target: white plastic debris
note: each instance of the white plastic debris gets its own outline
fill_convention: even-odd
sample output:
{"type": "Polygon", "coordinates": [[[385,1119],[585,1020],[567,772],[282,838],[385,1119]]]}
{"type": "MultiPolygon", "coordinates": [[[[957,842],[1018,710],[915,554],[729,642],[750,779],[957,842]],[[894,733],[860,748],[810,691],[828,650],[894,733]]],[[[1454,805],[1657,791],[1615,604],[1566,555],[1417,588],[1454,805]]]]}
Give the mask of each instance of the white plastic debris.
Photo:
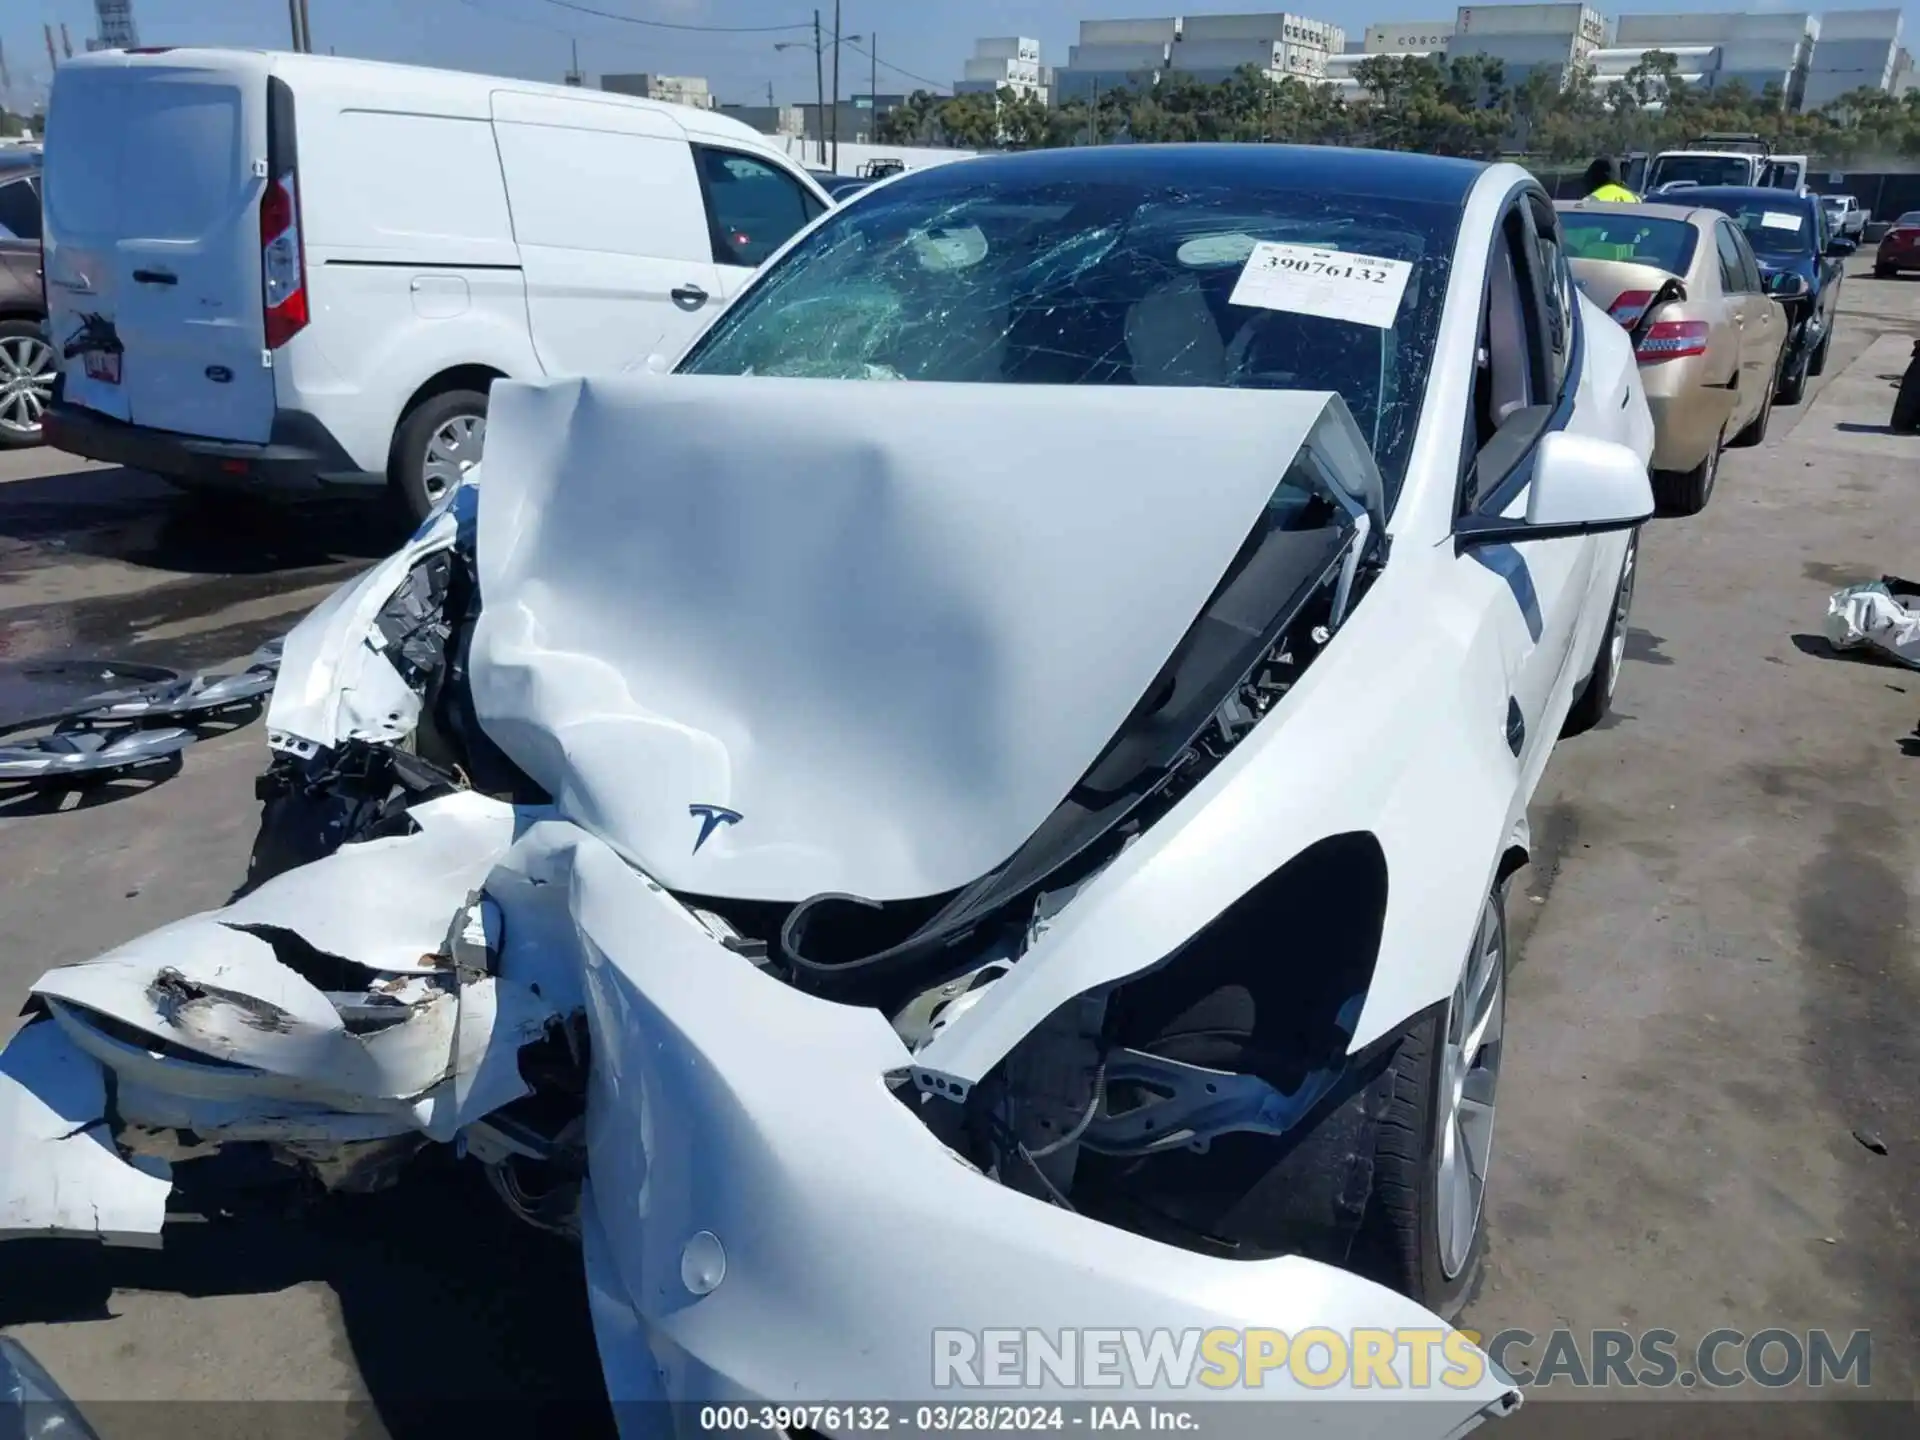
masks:
{"type": "Polygon", "coordinates": [[[1843,587],[1830,597],[1824,633],[1836,651],[1872,646],[1906,665],[1920,669],[1920,593],[1904,590],[1896,594],[1886,579],[1843,587]]]}

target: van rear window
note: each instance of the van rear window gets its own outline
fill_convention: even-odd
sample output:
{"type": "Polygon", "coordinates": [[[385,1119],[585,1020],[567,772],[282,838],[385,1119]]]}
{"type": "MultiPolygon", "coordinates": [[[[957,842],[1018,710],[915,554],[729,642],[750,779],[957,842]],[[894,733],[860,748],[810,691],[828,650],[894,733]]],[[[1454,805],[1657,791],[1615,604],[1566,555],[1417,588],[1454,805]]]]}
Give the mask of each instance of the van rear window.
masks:
{"type": "Polygon", "coordinates": [[[121,72],[103,71],[83,85],[62,85],[49,127],[48,207],[55,225],[66,234],[183,241],[198,240],[230,216],[253,185],[243,147],[242,94],[233,83],[187,74],[163,74],[133,82],[121,72]]]}

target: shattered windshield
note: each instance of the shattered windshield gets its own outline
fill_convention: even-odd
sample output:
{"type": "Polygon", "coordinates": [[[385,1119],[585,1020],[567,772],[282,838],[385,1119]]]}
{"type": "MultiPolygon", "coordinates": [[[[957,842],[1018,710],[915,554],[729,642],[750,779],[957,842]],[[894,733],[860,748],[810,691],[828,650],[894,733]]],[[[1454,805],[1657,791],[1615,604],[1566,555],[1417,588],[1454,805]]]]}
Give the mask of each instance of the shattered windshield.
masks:
{"type": "Polygon", "coordinates": [[[825,220],[722,316],[680,364],[681,373],[990,383],[1194,386],[1337,391],[1368,438],[1391,498],[1403,476],[1431,360],[1458,222],[1458,205],[1392,198],[1336,197],[1253,185],[971,180],[960,164],[879,189],[825,220]],[[1342,253],[1302,265],[1299,286],[1235,288],[1262,244],[1342,253]],[[1343,309],[1342,285],[1370,287],[1360,303],[1343,309]],[[1355,316],[1385,291],[1373,314],[1355,316]]]}

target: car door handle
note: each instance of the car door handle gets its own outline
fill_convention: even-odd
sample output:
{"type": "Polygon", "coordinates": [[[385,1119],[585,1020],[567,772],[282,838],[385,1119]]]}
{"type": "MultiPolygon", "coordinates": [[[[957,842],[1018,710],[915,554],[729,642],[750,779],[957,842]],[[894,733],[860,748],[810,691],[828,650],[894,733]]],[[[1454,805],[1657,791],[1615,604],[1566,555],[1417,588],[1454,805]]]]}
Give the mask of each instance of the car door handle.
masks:
{"type": "Polygon", "coordinates": [[[1516,757],[1520,756],[1524,747],[1526,728],[1523,714],[1516,698],[1510,696],[1505,725],[1505,737],[1511,751],[1516,757]]]}
{"type": "Polygon", "coordinates": [[[683,285],[673,289],[670,293],[671,297],[676,304],[687,309],[696,309],[703,305],[709,297],[705,290],[695,285],[683,285]]]}
{"type": "Polygon", "coordinates": [[[131,274],[136,283],[170,286],[178,283],[177,276],[169,272],[146,269],[136,269],[131,274]]]}

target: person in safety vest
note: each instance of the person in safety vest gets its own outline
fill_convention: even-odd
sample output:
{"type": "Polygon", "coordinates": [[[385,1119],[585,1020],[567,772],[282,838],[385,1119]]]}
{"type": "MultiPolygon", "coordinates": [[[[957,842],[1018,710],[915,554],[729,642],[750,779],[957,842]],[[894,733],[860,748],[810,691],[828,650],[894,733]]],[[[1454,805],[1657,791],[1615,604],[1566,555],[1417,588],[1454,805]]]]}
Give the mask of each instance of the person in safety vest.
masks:
{"type": "Polygon", "coordinates": [[[1586,170],[1583,182],[1588,192],[1587,198],[1594,201],[1625,203],[1636,203],[1640,197],[1619,183],[1619,178],[1615,163],[1611,158],[1600,158],[1594,160],[1586,170]]]}

